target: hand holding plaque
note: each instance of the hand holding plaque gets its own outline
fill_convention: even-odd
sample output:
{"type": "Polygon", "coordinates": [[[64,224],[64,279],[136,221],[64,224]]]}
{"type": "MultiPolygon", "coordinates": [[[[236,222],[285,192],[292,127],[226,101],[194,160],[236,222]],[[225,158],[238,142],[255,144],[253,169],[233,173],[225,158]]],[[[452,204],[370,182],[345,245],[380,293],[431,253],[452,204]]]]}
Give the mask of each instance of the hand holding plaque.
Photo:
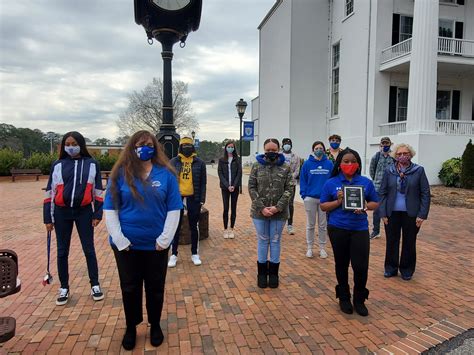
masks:
{"type": "Polygon", "coordinates": [[[342,189],[343,191],[343,199],[342,208],[345,210],[357,211],[358,210],[364,210],[365,204],[364,191],[364,187],[360,185],[344,185],[342,189]]]}

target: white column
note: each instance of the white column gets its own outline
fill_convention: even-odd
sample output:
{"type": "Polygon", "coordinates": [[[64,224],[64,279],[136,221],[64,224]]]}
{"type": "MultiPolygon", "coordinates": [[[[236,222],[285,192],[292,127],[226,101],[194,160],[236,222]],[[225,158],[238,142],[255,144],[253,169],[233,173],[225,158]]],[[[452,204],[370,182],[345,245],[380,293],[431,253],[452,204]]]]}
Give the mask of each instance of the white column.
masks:
{"type": "Polygon", "coordinates": [[[435,128],[436,104],[437,80],[437,54],[438,34],[439,0],[414,0],[414,6],[412,48],[411,53],[409,79],[408,107],[407,118],[407,132],[433,132],[435,128]]]}

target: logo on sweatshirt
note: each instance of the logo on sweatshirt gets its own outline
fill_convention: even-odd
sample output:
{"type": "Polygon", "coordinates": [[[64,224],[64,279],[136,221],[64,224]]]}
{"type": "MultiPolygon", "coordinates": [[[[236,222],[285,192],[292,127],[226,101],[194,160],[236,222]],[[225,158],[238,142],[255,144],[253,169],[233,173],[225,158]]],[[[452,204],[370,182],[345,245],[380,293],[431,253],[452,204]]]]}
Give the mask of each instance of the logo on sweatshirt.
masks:
{"type": "Polygon", "coordinates": [[[162,185],[160,181],[152,181],[152,187],[160,187],[162,185]]]}

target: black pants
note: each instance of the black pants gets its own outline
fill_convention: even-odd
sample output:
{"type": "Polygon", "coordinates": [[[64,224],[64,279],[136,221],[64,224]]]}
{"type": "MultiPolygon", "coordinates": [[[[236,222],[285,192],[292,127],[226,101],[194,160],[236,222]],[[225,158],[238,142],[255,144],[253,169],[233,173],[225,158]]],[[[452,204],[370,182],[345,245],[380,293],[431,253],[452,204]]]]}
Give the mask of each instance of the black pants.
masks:
{"type": "Polygon", "coordinates": [[[78,232],[82,247],[86,260],[90,282],[91,286],[99,285],[99,281],[97,260],[94,245],[94,228],[92,225],[92,218],[93,214],[92,205],[75,208],[62,207],[56,206],[54,212],[54,224],[57,240],[57,260],[58,274],[61,285],[61,288],[69,288],[68,256],[69,254],[72,231],[74,223],[78,232]]]}
{"type": "MultiPolygon", "coordinates": [[[[187,214],[189,226],[191,233],[191,251],[193,255],[198,253],[198,247],[199,237],[198,224],[200,216],[201,206],[200,201],[194,199],[194,196],[186,197],[186,202],[187,214]]],[[[179,236],[181,227],[182,219],[184,212],[182,208],[180,215],[180,219],[172,244],[172,255],[178,255],[179,236]]]]}
{"type": "Polygon", "coordinates": [[[231,218],[231,228],[234,228],[235,223],[236,219],[237,208],[237,204],[239,193],[239,188],[236,188],[232,193],[227,189],[221,189],[223,204],[223,219],[224,229],[228,228],[229,201],[230,198],[231,218]]]}
{"type": "Polygon", "coordinates": [[[167,269],[168,255],[168,249],[160,251],[150,250],[144,251],[140,250],[118,251],[114,246],[113,248],[119,274],[124,309],[127,327],[133,327],[139,324],[143,321],[143,310],[142,301],[143,283],[145,287],[146,305],[148,320],[151,325],[159,324],[162,312],[164,297],[164,292],[167,269]]]}
{"type": "Polygon", "coordinates": [[[294,207],[294,203],[296,188],[297,187],[293,186],[291,192],[291,196],[289,202],[288,209],[289,207],[289,212],[288,225],[292,225],[293,223],[294,207]]]}
{"type": "Polygon", "coordinates": [[[406,212],[394,211],[388,219],[388,223],[385,227],[387,243],[386,244],[385,267],[385,271],[392,273],[398,272],[398,268],[403,276],[412,276],[415,270],[416,262],[416,240],[419,229],[416,225],[416,217],[409,217],[406,212]],[[399,260],[399,247],[401,236],[402,238],[402,246],[401,257],[399,260]]]}
{"type": "Polygon", "coordinates": [[[350,263],[352,267],[354,275],[354,292],[365,290],[367,284],[369,260],[370,244],[369,234],[368,230],[362,231],[354,231],[337,228],[332,226],[328,226],[328,233],[334,253],[336,276],[339,285],[342,287],[348,286],[348,268],[350,263]]]}

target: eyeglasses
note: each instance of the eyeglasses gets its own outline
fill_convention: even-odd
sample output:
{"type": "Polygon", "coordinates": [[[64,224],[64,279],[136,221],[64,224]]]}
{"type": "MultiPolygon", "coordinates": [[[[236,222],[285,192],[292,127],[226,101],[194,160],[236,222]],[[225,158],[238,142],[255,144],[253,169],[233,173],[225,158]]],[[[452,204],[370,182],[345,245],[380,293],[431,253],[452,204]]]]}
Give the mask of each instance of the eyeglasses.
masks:
{"type": "Polygon", "coordinates": [[[409,156],[412,154],[409,152],[399,152],[401,153],[397,153],[394,155],[399,156],[409,156]]]}

